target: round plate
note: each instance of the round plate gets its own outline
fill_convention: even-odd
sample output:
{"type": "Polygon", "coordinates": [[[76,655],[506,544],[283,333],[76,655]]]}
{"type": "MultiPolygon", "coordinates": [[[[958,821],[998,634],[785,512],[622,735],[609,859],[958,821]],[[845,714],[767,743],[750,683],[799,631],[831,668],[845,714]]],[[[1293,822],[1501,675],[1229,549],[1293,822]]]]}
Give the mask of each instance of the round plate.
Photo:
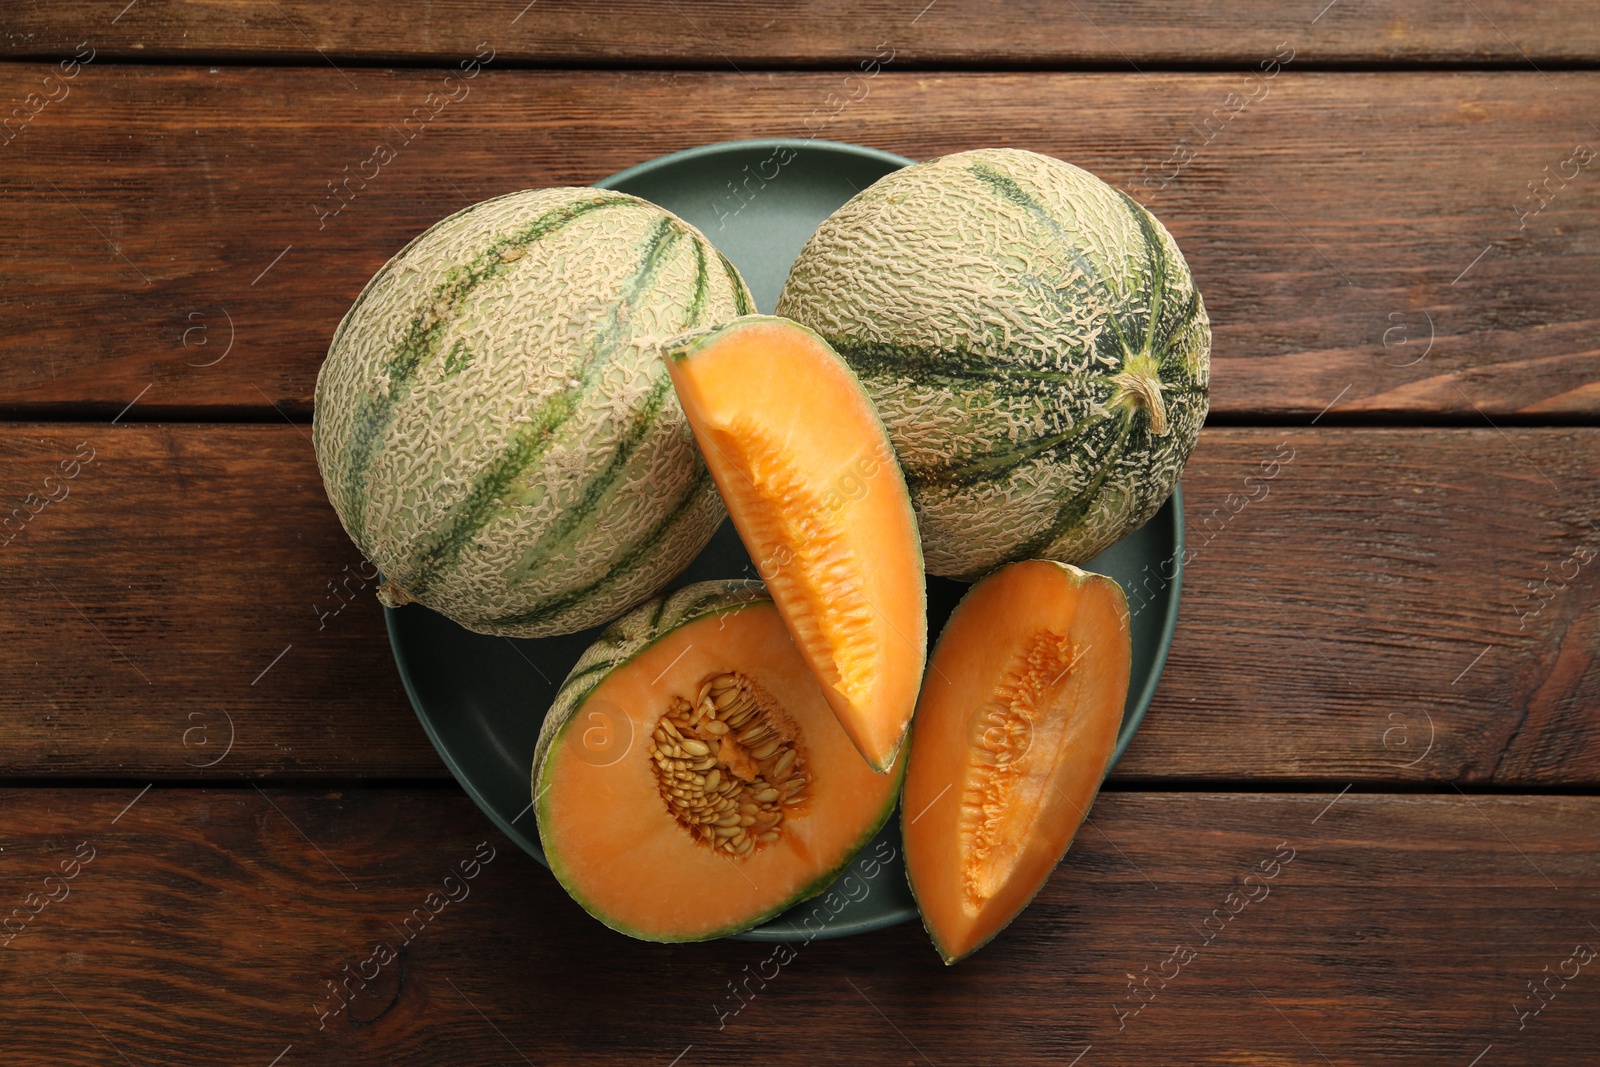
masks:
{"type": "MultiPolygon", "coordinates": [[[[391,646],[406,690],[428,736],[455,777],[489,817],[516,843],[544,864],[530,801],[531,761],[543,714],[569,670],[600,630],[538,640],[493,637],[470,632],[418,604],[385,612],[391,646]]],[[[707,146],[660,157],[595,184],[652,200],[700,228],[740,270],[762,311],[771,311],[794,258],[818,224],[855,193],[911,161],[882,151],[826,141],[754,140],[707,146]]],[[[1182,540],[1181,494],[1177,490],[1151,521],[1086,565],[1117,580],[1128,593],[1132,612],[1132,678],[1113,762],[1120,758],[1153,696],[1175,628],[1181,580],[1182,540]]],[[[873,875],[867,893],[842,891],[831,900],[846,902],[836,913],[814,900],[738,937],[765,942],[854,935],[916,917],[899,856],[900,834],[897,814],[863,855],[894,856],[873,875]],[[816,913],[806,928],[799,921],[816,913]]],[[[697,560],[673,583],[673,587],[713,578],[754,576],[754,570],[731,523],[725,522],[697,560]]],[[[929,634],[937,635],[966,587],[961,583],[930,577],[928,588],[929,634]]]]}

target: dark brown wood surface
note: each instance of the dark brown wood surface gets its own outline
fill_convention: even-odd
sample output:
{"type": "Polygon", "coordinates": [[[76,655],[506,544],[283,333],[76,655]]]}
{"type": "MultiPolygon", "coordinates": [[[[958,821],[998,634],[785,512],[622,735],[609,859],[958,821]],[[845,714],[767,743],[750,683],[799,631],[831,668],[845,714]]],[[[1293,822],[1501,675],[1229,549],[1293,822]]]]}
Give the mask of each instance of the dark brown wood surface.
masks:
{"type": "MultiPolygon", "coordinates": [[[[915,158],[997,143],[1036,149],[1075,161],[1143,199],[1177,236],[1204,292],[1215,329],[1213,409],[1220,417],[1312,418],[1439,417],[1591,418],[1600,408],[1600,181],[1573,151],[1600,138],[1579,105],[1600,98],[1600,72],[1299,73],[1292,66],[1247,90],[1244,74],[878,74],[860,100],[827,120],[840,74],[484,71],[368,184],[357,177],[345,208],[330,190],[442,83],[442,72],[90,64],[7,146],[1,200],[13,228],[0,261],[0,294],[9,327],[0,337],[0,409],[35,415],[87,409],[110,417],[138,398],[137,416],[203,410],[268,420],[306,417],[328,337],[366,279],[413,235],[467,203],[527,186],[589,183],[645,159],[701,143],[757,136],[821,136],[873,145],[915,158]],[[1253,90],[1258,99],[1232,118],[1230,98],[1253,90]],[[1193,163],[1170,162],[1185,140],[1193,163]],[[1548,180],[1541,202],[1526,186],[1548,180]]],[[[51,67],[0,64],[0,100],[25,97],[51,67]]]]}
{"type": "MultiPolygon", "coordinates": [[[[22,0],[0,15],[0,875],[0,1062],[7,1064],[808,1064],[1590,1065],[1600,1029],[1600,581],[1600,113],[1600,20],[1587,0],[1191,5],[1123,0],[771,4],[414,0],[393,4],[22,0]],[[945,969],[916,925],[806,945],[773,978],[768,944],[641,945],[593,922],[452,784],[401,691],[365,566],[324,500],[308,437],[313,379],[335,324],[370,274],[411,236],[466,203],[525,186],[587,183],[656,155],[717,140],[813,134],[922,158],[995,143],[1046,151],[1089,168],[1153,208],[1186,250],[1214,321],[1213,415],[1184,479],[1189,552],[1179,627],[1154,705],[1066,862],[1017,924],[966,963],[945,969]],[[475,54],[486,69],[335,216],[325,216],[330,186],[475,54]],[[399,951],[347,1008],[331,1015],[330,983],[367,966],[379,941],[399,951]],[[468,888],[399,947],[446,877],[490,851],[468,888]],[[1293,852],[1254,903],[1244,874],[1293,852]]],[[[1136,608],[1162,592],[1154,574],[1128,590],[1136,608]]]]}
{"type": "Polygon", "coordinates": [[[1591,1065],[1600,1030],[1598,962],[1572,963],[1575,946],[1600,947],[1594,906],[1600,894],[1599,800],[1592,797],[1111,792],[1103,795],[1063,866],[1007,935],[955,969],[943,966],[915,924],[844,940],[796,942],[774,962],[774,945],[744,942],[655,947],[616,936],[585,915],[530,858],[509,846],[465,797],[410,790],[118,789],[5,791],[8,910],[33,892],[53,895],[0,953],[8,1062],[271,1064],[809,1064],[1112,1064],[1469,1064],[1488,1047],[1487,1065],[1591,1065]],[[370,980],[337,1015],[329,984],[357,972],[370,980]],[[44,879],[75,854],[92,857],[70,881],[44,879]],[[1527,989],[1556,974],[1537,1001],[1527,989]]]}
{"type": "Polygon", "coordinates": [[[733,67],[853,65],[885,41],[897,48],[897,61],[926,66],[1100,64],[1124,71],[1149,63],[1254,63],[1288,37],[1305,37],[1308,56],[1325,63],[1574,62],[1600,56],[1600,25],[1585,0],[1477,0],[1464,4],[1438,0],[1386,6],[1366,0],[1310,0],[1290,5],[1259,0],[1228,4],[1184,4],[1168,0],[1030,0],[1002,5],[973,0],[833,0],[756,8],[731,0],[675,0],[664,5],[627,0],[599,5],[561,0],[410,0],[381,4],[279,0],[268,3],[144,0],[98,3],[13,0],[0,53],[12,56],[65,55],[86,38],[110,56],[135,59],[269,58],[304,63],[453,61],[488,41],[511,61],[523,63],[733,67]]]}
{"type": "MultiPolygon", "coordinates": [[[[1600,554],[1600,530],[1590,519],[1600,492],[1600,428],[1510,429],[1217,428],[1206,432],[1184,478],[1188,561],[1177,637],[1154,705],[1117,773],[1138,778],[1460,781],[1508,785],[1600,783],[1600,590],[1582,559],[1600,554]]],[[[0,674],[26,681],[0,692],[3,773],[105,776],[137,766],[146,777],[241,775],[444,775],[399,686],[370,580],[325,499],[304,426],[80,423],[0,426],[0,483],[32,487],[86,445],[95,458],[0,551],[0,588],[15,635],[0,647],[0,674]]],[[[1137,610],[1166,592],[1160,567],[1127,590],[1137,610]]]]}

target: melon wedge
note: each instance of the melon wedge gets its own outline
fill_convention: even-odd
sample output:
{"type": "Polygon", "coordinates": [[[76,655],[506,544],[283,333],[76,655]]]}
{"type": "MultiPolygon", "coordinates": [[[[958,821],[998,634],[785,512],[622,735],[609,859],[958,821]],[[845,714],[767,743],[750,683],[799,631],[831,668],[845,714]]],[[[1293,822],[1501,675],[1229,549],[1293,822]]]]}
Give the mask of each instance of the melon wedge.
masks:
{"type": "Polygon", "coordinates": [[[908,877],[926,927],[946,964],[954,963],[988,942],[1028,904],[1063,856],[1093,802],[1114,750],[1129,685],[1131,650],[1128,612],[1123,592],[1113,580],[1055,562],[1027,561],[1003,567],[968,590],[939,638],[917,708],[902,806],[904,846],[908,877]]]}
{"type": "Polygon", "coordinates": [[[884,773],[894,764],[914,709],[926,656],[925,578],[916,521],[904,479],[881,421],[852,371],[819,335],[786,319],[750,315],[682,339],[666,352],[674,387],[714,480],[759,573],[848,736],[873,768],[884,773]]]}
{"type": "Polygon", "coordinates": [[[822,891],[883,825],[894,806],[905,760],[890,774],[877,774],[860,759],[790,637],[782,618],[760,583],[738,580],[700,583],[647,603],[611,626],[574,666],[546,717],[534,755],[533,788],[540,839],[553,873],[578,903],[607,926],[637,938],[662,942],[704,940],[745,930],[822,891]]]}

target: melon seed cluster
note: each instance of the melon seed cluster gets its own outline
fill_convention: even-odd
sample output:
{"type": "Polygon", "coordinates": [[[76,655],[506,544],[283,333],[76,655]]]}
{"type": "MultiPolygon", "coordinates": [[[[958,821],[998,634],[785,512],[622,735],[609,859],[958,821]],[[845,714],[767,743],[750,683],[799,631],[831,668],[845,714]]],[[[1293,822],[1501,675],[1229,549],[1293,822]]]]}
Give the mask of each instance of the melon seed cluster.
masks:
{"type": "Polygon", "coordinates": [[[700,842],[720,852],[742,858],[779,839],[781,823],[807,800],[807,777],[796,730],[769,695],[740,673],[721,673],[704,681],[693,704],[678,695],[659,721],[647,748],[662,798],[679,823],[700,842]]]}

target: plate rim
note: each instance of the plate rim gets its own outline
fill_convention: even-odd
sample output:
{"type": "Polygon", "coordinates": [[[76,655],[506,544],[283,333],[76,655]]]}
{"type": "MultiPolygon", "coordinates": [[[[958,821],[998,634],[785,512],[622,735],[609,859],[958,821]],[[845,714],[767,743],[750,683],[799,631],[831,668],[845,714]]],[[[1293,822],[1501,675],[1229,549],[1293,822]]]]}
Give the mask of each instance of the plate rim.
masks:
{"type": "MultiPolygon", "coordinates": [[[[1140,727],[1161,680],[1176,631],[1184,569],[1185,541],[1181,479],[1156,514],[1169,513],[1175,570],[1161,596],[1151,602],[1162,606],[1163,620],[1151,670],[1131,710],[1125,709],[1114,750],[1105,772],[1109,777],[1140,727]]],[[[461,788],[500,831],[548,870],[548,864],[536,832],[529,834],[514,825],[532,811],[532,801],[514,819],[503,818],[443,742],[422,702],[407,658],[401,651],[397,608],[382,607],[390,650],[410,705],[434,749],[461,788]]],[[[609,188],[662,168],[737,151],[767,148],[803,148],[890,164],[899,169],[917,162],[889,151],[849,143],[813,138],[753,138],[712,143],[675,151],[634,165],[592,183],[595,188],[609,188]]],[[[920,919],[913,905],[908,914],[856,920],[845,924],[830,925],[816,937],[830,939],[864,933],[920,919]]],[[[723,939],[763,942],[791,941],[793,934],[766,929],[766,924],[723,939]]]]}
{"type": "Polygon", "coordinates": [[[814,138],[753,138],[718,142],[675,151],[631,166],[592,183],[593,187],[611,189],[616,185],[662,168],[707,157],[719,156],[735,151],[766,148],[821,148],[829,155],[853,156],[877,162],[891,163],[898,169],[913,165],[918,161],[885,150],[850,143],[814,138]]]}

